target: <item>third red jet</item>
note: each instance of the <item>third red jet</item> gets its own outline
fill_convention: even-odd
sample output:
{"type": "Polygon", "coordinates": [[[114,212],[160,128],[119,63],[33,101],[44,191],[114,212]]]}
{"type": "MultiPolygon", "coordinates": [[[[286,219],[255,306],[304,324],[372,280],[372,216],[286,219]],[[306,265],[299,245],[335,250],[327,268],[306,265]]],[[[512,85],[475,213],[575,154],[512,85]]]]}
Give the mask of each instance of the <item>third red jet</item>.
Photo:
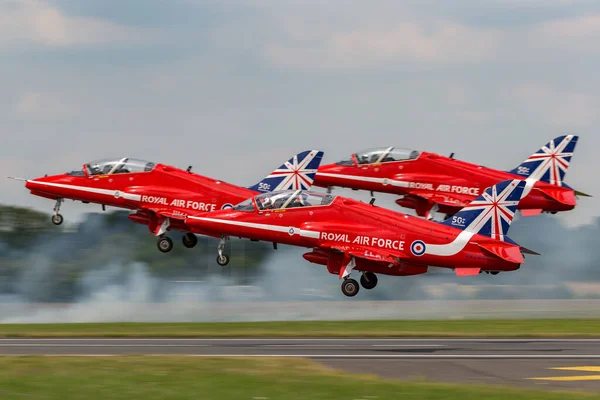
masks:
{"type": "Polygon", "coordinates": [[[576,195],[588,196],[574,190],[563,182],[568,169],[579,137],[572,135],[564,135],[552,140],[510,172],[497,170],[432,153],[401,149],[392,147],[367,150],[356,153],[346,160],[334,164],[324,165],[319,168],[314,184],[321,187],[341,187],[402,195],[396,202],[400,206],[416,210],[417,215],[431,219],[436,211],[450,216],[479,196],[484,189],[502,181],[513,179],[522,179],[526,181],[525,196],[518,207],[525,216],[549,212],[554,213],[573,209],[577,204],[576,195]]]}
{"type": "Polygon", "coordinates": [[[377,283],[377,274],[402,276],[426,273],[431,266],[454,269],[459,276],[474,275],[484,272],[516,271],[524,261],[523,253],[536,254],[514,243],[506,236],[518,205],[524,193],[526,182],[518,179],[502,182],[490,188],[451,218],[441,223],[407,215],[347,198],[302,190],[267,193],[253,197],[228,210],[192,215],[185,219],[185,224],[208,235],[234,236],[311,248],[304,256],[308,261],[326,266],[329,272],[343,278],[342,291],[346,296],[355,296],[359,289],[358,281],[349,278],[353,270],[362,272],[360,282],[365,289],[373,289],[377,283]]]}

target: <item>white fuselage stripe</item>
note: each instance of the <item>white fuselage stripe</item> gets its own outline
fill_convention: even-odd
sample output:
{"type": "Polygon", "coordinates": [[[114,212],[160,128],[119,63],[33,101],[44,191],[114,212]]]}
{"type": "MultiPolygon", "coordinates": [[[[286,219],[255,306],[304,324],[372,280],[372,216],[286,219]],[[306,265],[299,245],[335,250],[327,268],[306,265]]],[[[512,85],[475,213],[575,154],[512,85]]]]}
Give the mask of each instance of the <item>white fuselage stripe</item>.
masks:
{"type": "MultiPolygon", "coordinates": [[[[100,194],[115,197],[115,193],[119,192],[118,190],[114,190],[93,188],[82,186],[62,184],[30,180],[26,182],[32,183],[38,185],[54,187],[75,190],[90,193],[100,194]]],[[[119,196],[129,200],[141,201],[141,195],[120,192],[119,196]]]]}
{"type": "Polygon", "coordinates": [[[471,239],[476,233],[466,231],[462,231],[455,239],[454,241],[448,244],[438,245],[430,244],[426,244],[426,250],[425,254],[448,257],[448,256],[452,256],[457,254],[464,249],[471,239]]]}
{"type": "Polygon", "coordinates": [[[380,183],[384,185],[388,185],[400,187],[405,187],[405,188],[409,187],[409,182],[396,180],[393,179],[383,178],[365,177],[349,175],[339,174],[323,173],[317,172],[317,175],[320,175],[326,177],[345,179],[365,182],[380,183]]]}
{"type": "Polygon", "coordinates": [[[290,226],[282,226],[266,224],[244,222],[240,221],[227,220],[201,217],[189,216],[188,219],[194,219],[196,220],[222,224],[266,230],[276,232],[289,233],[293,229],[293,235],[298,235],[302,237],[313,238],[318,239],[320,236],[320,232],[302,229],[290,226]]]}

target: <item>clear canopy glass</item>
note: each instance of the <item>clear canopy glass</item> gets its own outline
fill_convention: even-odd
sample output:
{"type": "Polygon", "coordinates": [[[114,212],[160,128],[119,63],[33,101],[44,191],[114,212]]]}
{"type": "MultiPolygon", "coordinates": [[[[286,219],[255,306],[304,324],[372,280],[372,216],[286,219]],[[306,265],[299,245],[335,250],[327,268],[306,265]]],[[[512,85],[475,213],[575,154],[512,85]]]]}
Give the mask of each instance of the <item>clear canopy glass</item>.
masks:
{"type": "Polygon", "coordinates": [[[90,162],[85,165],[90,175],[107,175],[125,173],[147,172],[152,171],[156,164],[152,162],[130,158],[124,158],[120,159],[104,159],[90,162]]]}
{"type": "Polygon", "coordinates": [[[251,212],[255,211],[255,209],[252,198],[250,198],[240,203],[233,207],[233,210],[240,211],[251,212]]]}
{"type": "MultiPolygon", "coordinates": [[[[381,147],[379,148],[372,148],[361,151],[354,154],[359,165],[386,163],[384,162],[404,161],[419,158],[420,152],[415,150],[391,147],[381,147]]],[[[351,159],[346,159],[337,163],[340,165],[353,165],[351,159]]]]}
{"type": "MultiPolygon", "coordinates": [[[[335,197],[328,194],[299,190],[295,191],[290,190],[286,191],[281,191],[265,193],[257,196],[254,198],[259,209],[260,210],[270,210],[285,209],[301,207],[326,206],[332,203],[335,197]]],[[[243,204],[242,202],[239,206],[243,204]]]]}

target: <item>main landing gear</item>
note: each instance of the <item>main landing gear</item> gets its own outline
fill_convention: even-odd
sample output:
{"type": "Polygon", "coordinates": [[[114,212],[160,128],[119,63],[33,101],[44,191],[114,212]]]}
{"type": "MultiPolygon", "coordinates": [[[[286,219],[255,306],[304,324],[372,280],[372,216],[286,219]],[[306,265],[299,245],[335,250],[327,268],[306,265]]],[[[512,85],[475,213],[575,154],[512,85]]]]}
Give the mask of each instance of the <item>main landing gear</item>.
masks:
{"type": "Polygon", "coordinates": [[[347,277],[346,277],[343,282],[341,286],[341,290],[346,296],[351,297],[355,296],[359,291],[359,285],[357,281],[351,278],[347,277]]]}
{"type": "Polygon", "coordinates": [[[228,255],[223,252],[225,245],[226,241],[226,237],[221,235],[221,239],[219,244],[218,249],[217,263],[221,266],[226,266],[229,262],[230,259],[228,255]]]}
{"type": "Polygon", "coordinates": [[[63,222],[63,216],[59,213],[61,204],[64,200],[60,198],[56,200],[56,203],[54,209],[54,213],[51,218],[52,223],[55,225],[61,225],[63,222]]]}
{"type": "Polygon", "coordinates": [[[170,252],[172,250],[173,246],[173,242],[169,237],[165,236],[160,236],[158,242],[157,241],[157,246],[160,251],[164,253],[170,252]]]}
{"type": "MultiPolygon", "coordinates": [[[[355,279],[350,278],[351,273],[356,266],[355,259],[352,257],[349,262],[340,272],[340,276],[344,279],[341,286],[341,289],[344,295],[351,297],[355,296],[358,294],[360,287],[358,283],[355,279]]],[[[360,283],[362,287],[368,290],[372,289],[376,287],[378,281],[377,277],[374,273],[370,272],[364,272],[364,270],[360,279],[360,283]]]]}
{"type": "MultiPolygon", "coordinates": [[[[173,240],[163,234],[158,237],[157,246],[160,251],[164,253],[170,252],[173,248],[173,240]]],[[[183,236],[182,241],[183,245],[187,248],[192,248],[196,246],[198,242],[197,238],[194,234],[190,232],[186,232],[183,236]]]]}
{"type": "Polygon", "coordinates": [[[364,272],[361,277],[360,280],[362,287],[368,290],[375,288],[378,282],[378,278],[377,277],[374,273],[370,272],[364,272]]]}
{"type": "MultiPolygon", "coordinates": [[[[353,279],[349,275],[344,278],[341,286],[341,290],[346,296],[351,297],[355,296],[359,291],[359,285],[357,281],[353,279]]],[[[365,289],[369,290],[375,288],[378,282],[378,278],[374,273],[370,272],[364,272],[360,279],[360,285],[365,289]]]]}
{"type": "Polygon", "coordinates": [[[198,242],[197,238],[194,234],[190,232],[186,232],[183,236],[182,240],[183,244],[186,248],[192,248],[196,246],[198,242]]]}

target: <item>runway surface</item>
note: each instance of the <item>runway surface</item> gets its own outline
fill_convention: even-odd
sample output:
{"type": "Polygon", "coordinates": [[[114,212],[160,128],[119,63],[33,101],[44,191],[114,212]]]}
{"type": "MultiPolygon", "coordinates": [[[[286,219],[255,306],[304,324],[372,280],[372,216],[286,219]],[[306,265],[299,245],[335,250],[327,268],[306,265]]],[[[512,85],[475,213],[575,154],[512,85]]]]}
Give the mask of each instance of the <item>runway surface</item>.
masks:
{"type": "Polygon", "coordinates": [[[72,355],[87,356],[133,354],[171,354],[195,356],[219,356],[302,357],[311,358],[331,367],[364,374],[375,374],[383,377],[415,380],[525,386],[537,386],[543,388],[600,391],[600,339],[271,339],[267,338],[219,339],[68,339],[0,339],[0,355],[72,355]]]}

